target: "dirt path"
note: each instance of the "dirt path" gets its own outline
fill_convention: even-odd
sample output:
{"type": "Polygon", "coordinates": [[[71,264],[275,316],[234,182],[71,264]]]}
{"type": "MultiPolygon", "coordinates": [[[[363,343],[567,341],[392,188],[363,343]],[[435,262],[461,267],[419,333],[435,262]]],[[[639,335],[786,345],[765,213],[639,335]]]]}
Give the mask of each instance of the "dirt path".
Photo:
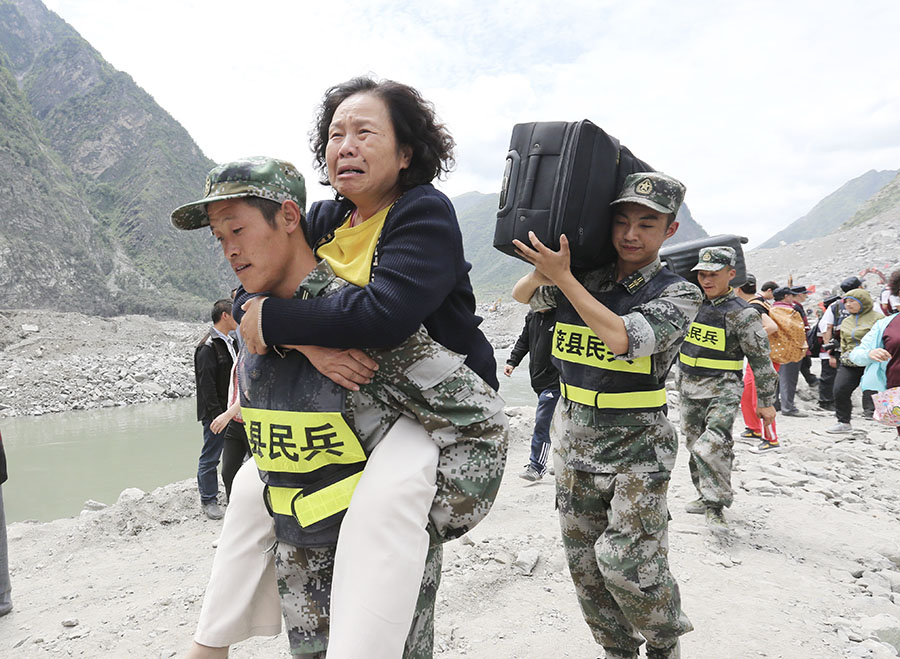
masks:
{"type": "MultiPolygon", "coordinates": [[[[867,637],[875,615],[900,617],[891,583],[900,591],[900,529],[900,485],[896,476],[900,460],[896,432],[869,422],[854,422],[868,433],[851,440],[822,433],[833,418],[825,413],[813,413],[807,418],[779,422],[786,446],[781,453],[757,456],[743,442],[737,445],[736,504],[728,512],[732,533],[723,541],[708,532],[702,517],[685,514],[682,505],[694,496],[682,450],[670,492],[671,566],[682,587],[684,607],[697,629],[683,639],[684,656],[693,659],[888,657],[897,653],[867,637]]],[[[47,524],[17,523],[9,528],[15,611],[0,620],[0,657],[178,657],[187,646],[193,631],[213,555],[219,524],[197,516],[193,481],[183,481],[147,494],[127,490],[116,506],[47,524]]],[[[550,657],[594,658],[601,655],[581,617],[565,565],[553,503],[552,480],[528,484],[515,476],[526,461],[533,408],[510,408],[513,442],[507,472],[493,513],[465,540],[448,544],[437,614],[436,656],[499,659],[550,657]],[[522,575],[512,564],[526,550],[537,550],[538,562],[531,576],[522,575]]],[[[234,659],[288,656],[284,637],[248,640],[232,650],[234,659]]]]}

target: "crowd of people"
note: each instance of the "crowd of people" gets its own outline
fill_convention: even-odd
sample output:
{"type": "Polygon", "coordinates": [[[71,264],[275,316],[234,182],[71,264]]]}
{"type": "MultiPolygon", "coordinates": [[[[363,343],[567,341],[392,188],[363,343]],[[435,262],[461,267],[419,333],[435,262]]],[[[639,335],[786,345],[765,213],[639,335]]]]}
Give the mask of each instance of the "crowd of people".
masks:
{"type": "MultiPolygon", "coordinates": [[[[311,137],[317,167],[336,198],[306,207],[305,181],[292,164],[269,158],[249,158],[220,165],[209,172],[203,197],[172,212],[179,229],[209,228],[242,284],[231,299],[215,303],[210,331],[197,346],[198,415],[205,437],[197,475],[202,509],[209,518],[220,518],[214,469],[231,428],[236,441],[223,469],[228,506],[190,658],[226,657],[229,646],[250,636],[277,633],[284,618],[293,657],[432,657],[436,590],[440,582],[441,543],[464,534],[487,514],[497,492],[506,460],[507,428],[492,349],[481,332],[453,204],[430,184],[452,166],[453,139],[417,90],[395,82],[356,78],[326,91],[311,137]]],[[[836,411],[833,433],[851,433],[852,392],[860,385],[877,390],[900,384],[900,331],[881,317],[859,278],[849,278],[817,308],[806,309],[810,289],[748,277],[734,289],[738,256],[732,247],[714,244],[696,252],[695,285],[662,265],[658,249],[675,231],[686,187],[665,173],[641,172],[628,176],[612,204],[615,263],[573,274],[565,235],[553,251],[532,234],[515,248],[535,269],[515,283],[512,297],[532,307],[503,371],[508,376],[530,353],[530,379],[538,398],[530,457],[519,477],[531,482],[555,475],[556,501],[565,553],[584,619],[608,659],[636,659],[643,644],[648,658],[680,658],[680,636],[693,629],[668,563],[668,486],[680,440],[668,417],[667,377],[674,366],[681,427],[697,499],[686,503],[687,513],[704,514],[713,533],[727,532],[734,450],[732,427],[739,410],[757,454],[780,449],[775,416],[805,417],[794,401],[800,376],[818,390],[820,408],[836,411]],[[558,421],[551,451],[551,418],[558,421]]],[[[900,271],[881,301],[893,314],[899,304],[900,271]]]]}
{"type": "MultiPolygon", "coordinates": [[[[209,519],[224,520],[189,659],[227,658],[230,646],[252,636],[278,634],[284,620],[292,656],[310,659],[422,659],[433,656],[435,607],[444,542],[464,535],[489,513],[507,463],[508,431],[492,348],[481,330],[453,203],[431,184],[453,166],[453,139],[428,102],[409,85],[362,76],[327,89],[316,117],[310,141],[322,183],[331,187],[335,199],[306,205],[306,182],[291,162],[263,157],[237,159],[210,170],[202,197],[173,211],[172,223],[181,230],[208,229],[242,285],[212,306],[210,331],[196,345],[197,414],[204,438],[196,472],[201,510],[209,519]],[[221,456],[227,508],[220,505],[217,468],[221,456]]],[[[874,298],[855,275],[810,307],[811,287],[736,279],[740,254],[725,244],[699,248],[688,280],[664,266],[658,250],[675,233],[686,186],[666,173],[640,172],[629,175],[611,204],[614,261],[591,270],[572,271],[567,238],[560,235],[558,251],[545,246],[535,234],[514,242],[519,255],[535,267],[512,288],[513,297],[531,308],[503,370],[508,377],[530,353],[530,381],[538,398],[529,461],[519,476],[530,483],[552,474],[564,552],[584,620],[607,659],[636,659],[645,644],[647,659],[679,659],[681,636],[693,630],[668,562],[669,485],[680,440],[668,412],[676,405],[696,499],[686,502],[686,512],[703,515],[713,534],[728,533],[725,510],[732,505],[733,426],[739,410],[756,454],[781,449],[775,417],[806,417],[795,399],[800,376],[818,393],[818,407],[836,414],[829,433],[853,436],[853,393],[861,386],[863,415],[873,416],[873,394],[900,386],[900,269],[891,274],[886,290],[874,298]],[[672,371],[678,404],[666,393],[672,371]]],[[[11,608],[0,489],[0,616],[11,608]]],[[[7,477],[0,439],[0,484],[7,477]]]]}

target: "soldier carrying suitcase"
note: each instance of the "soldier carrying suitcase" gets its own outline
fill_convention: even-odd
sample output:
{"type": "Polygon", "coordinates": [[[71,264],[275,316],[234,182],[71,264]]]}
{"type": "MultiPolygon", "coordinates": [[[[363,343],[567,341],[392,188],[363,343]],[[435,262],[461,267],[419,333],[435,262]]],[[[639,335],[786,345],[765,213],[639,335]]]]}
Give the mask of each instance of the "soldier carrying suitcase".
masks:
{"type": "Polygon", "coordinates": [[[637,659],[640,645],[647,640],[647,658],[672,659],[680,657],[679,637],[694,628],[681,609],[679,587],[669,570],[666,493],[677,450],[676,434],[666,417],[665,379],[703,299],[698,288],[662,266],[658,253],[663,241],[677,231],[676,215],[686,192],[681,182],[658,172],[629,174],[613,206],[611,240],[617,257],[612,263],[575,275],[571,272],[568,239],[561,235],[559,252],[548,248],[531,232],[529,246],[515,240],[519,254],[535,265],[535,270],[518,281],[512,295],[536,309],[557,308],[552,355],[559,370],[562,397],[562,429],[556,463],[557,498],[564,546],[582,612],[595,638],[610,659],[637,659]]]}

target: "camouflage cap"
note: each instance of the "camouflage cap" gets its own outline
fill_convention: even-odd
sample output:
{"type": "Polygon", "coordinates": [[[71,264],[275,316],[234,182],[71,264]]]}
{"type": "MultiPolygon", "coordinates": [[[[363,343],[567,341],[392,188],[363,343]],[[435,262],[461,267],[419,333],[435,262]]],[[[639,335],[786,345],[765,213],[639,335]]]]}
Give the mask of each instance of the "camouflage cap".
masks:
{"type": "Polygon", "coordinates": [[[610,205],[626,202],[631,202],[643,205],[659,212],[676,214],[683,201],[686,191],[685,186],[677,180],[665,174],[657,172],[632,173],[626,178],[622,189],[617,197],[610,205]]]}
{"type": "Polygon", "coordinates": [[[209,226],[209,220],[206,210],[206,205],[212,202],[243,197],[259,197],[282,203],[287,200],[295,201],[305,215],[306,192],[304,178],[292,164],[286,161],[262,157],[250,157],[226,163],[213,168],[207,176],[204,195],[202,199],[184,205],[174,210],[171,215],[172,224],[178,229],[189,230],[209,226]]]}
{"type": "Polygon", "coordinates": [[[726,246],[713,246],[699,249],[698,262],[692,269],[692,271],[702,270],[705,271],[717,271],[727,267],[734,267],[736,260],[736,252],[732,247],[726,246]]]}

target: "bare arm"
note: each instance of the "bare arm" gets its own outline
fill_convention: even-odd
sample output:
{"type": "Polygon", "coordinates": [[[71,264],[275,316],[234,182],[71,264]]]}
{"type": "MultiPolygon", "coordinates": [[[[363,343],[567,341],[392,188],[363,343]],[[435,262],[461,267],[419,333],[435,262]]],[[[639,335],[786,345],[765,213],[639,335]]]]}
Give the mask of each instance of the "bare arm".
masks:
{"type": "Polygon", "coordinates": [[[517,301],[526,304],[528,303],[536,290],[541,286],[551,284],[550,280],[543,276],[538,270],[535,270],[525,275],[517,281],[513,288],[512,293],[513,298],[517,301]]]}
{"type": "Polygon", "coordinates": [[[222,431],[240,410],[240,402],[239,397],[227,410],[219,415],[211,422],[210,427],[213,433],[218,434],[222,431]]]}
{"type": "Polygon", "coordinates": [[[766,314],[760,314],[760,319],[763,327],[767,335],[770,335],[777,332],[778,328],[777,324],[766,314]]]}

